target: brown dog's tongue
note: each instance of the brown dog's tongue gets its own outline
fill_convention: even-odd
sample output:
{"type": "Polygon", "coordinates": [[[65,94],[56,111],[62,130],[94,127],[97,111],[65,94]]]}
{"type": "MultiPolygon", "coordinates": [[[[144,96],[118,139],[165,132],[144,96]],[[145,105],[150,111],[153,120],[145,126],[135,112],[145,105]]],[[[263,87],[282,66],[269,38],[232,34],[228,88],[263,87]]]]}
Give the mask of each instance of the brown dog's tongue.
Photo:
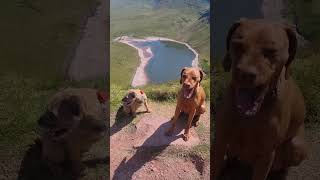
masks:
{"type": "Polygon", "coordinates": [[[188,98],[187,99],[191,98],[192,94],[193,96],[194,88],[190,89],[188,89],[184,88],[184,98],[188,98]]]}
{"type": "Polygon", "coordinates": [[[249,89],[239,89],[237,95],[237,108],[243,113],[254,108],[255,104],[255,93],[253,92],[249,89]]]}

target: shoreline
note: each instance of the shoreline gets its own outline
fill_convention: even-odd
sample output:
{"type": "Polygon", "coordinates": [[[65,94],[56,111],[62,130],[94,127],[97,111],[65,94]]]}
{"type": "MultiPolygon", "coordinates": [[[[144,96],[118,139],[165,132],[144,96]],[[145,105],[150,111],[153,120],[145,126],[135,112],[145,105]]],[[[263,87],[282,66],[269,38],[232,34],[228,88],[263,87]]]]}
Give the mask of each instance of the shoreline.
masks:
{"type": "Polygon", "coordinates": [[[145,68],[149,61],[153,56],[153,55],[152,51],[150,47],[144,48],[140,48],[132,44],[131,41],[141,42],[160,41],[169,41],[174,42],[185,45],[186,47],[194,53],[195,57],[192,61],[192,67],[198,67],[199,63],[199,55],[189,44],[172,39],[160,37],[154,37],[150,36],[143,39],[138,39],[126,36],[121,36],[119,37],[114,39],[114,41],[126,44],[138,50],[138,52],[140,59],[140,64],[137,68],[131,84],[132,87],[136,87],[146,85],[149,81],[149,80],[145,71],[145,68]]]}

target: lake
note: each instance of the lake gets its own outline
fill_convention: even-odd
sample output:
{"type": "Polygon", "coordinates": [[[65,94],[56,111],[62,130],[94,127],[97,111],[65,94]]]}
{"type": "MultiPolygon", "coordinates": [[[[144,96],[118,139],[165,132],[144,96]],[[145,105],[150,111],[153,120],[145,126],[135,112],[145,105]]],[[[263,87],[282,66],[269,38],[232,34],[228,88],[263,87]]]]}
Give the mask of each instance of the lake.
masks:
{"type": "Polygon", "coordinates": [[[183,67],[191,67],[195,58],[196,58],[196,54],[184,44],[172,41],[164,40],[154,40],[150,41],[131,41],[130,43],[138,48],[143,49],[150,48],[152,54],[146,54],[145,50],[144,56],[152,56],[144,68],[144,71],[148,79],[148,83],[162,83],[167,82],[172,80],[176,80],[180,78],[180,72],[183,67]]]}

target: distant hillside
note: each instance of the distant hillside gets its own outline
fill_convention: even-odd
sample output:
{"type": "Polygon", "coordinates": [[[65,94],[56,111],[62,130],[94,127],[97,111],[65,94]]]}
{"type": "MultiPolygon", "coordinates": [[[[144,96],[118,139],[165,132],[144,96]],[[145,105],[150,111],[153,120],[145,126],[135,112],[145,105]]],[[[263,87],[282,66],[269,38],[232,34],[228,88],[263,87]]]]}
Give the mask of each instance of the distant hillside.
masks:
{"type": "Polygon", "coordinates": [[[157,8],[165,7],[166,8],[184,8],[184,7],[200,9],[202,8],[206,8],[210,5],[208,0],[153,0],[154,7],[157,8]]]}
{"type": "Polygon", "coordinates": [[[191,46],[200,52],[200,60],[203,58],[209,60],[210,48],[209,50],[210,42],[209,20],[210,12],[210,3],[206,0],[152,0],[154,1],[146,0],[111,0],[111,38],[113,38],[124,35],[139,37],[154,36],[161,36],[184,41],[191,44],[191,46]]]}

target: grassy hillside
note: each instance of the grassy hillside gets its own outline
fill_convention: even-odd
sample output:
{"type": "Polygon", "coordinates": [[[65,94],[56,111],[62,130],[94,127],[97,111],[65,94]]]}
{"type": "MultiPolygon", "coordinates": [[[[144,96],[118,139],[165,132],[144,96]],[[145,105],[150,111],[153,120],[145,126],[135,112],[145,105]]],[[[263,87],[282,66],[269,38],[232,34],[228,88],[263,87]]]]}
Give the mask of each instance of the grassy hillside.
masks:
{"type": "Polygon", "coordinates": [[[131,83],[136,70],[136,68],[139,64],[140,62],[137,50],[125,44],[117,42],[112,42],[110,48],[111,65],[110,78],[111,85],[116,84],[123,87],[128,87],[131,83]]]}
{"type": "MultiPolygon", "coordinates": [[[[161,1],[158,5],[151,2],[153,1],[139,0],[134,1],[126,0],[111,0],[111,7],[110,17],[111,25],[111,39],[124,35],[132,36],[140,38],[151,36],[165,37],[180,40],[188,43],[200,53],[200,63],[208,73],[209,71],[209,26],[207,22],[201,20],[201,12],[206,8],[210,8],[202,5],[206,3],[201,2],[199,6],[190,6],[184,2],[186,0],[179,0],[172,3],[165,1],[161,1]]],[[[112,43],[111,48],[111,84],[118,84],[126,86],[130,85],[130,82],[126,82],[135,71],[132,67],[136,65],[137,50],[135,53],[129,52],[125,46],[117,45],[117,43],[112,43]],[[124,79],[120,79],[122,75],[116,68],[123,62],[118,62],[119,58],[123,60],[126,59],[126,63],[121,66],[127,74],[124,79]]]]}
{"type": "Polygon", "coordinates": [[[306,39],[311,40],[314,48],[319,49],[320,49],[320,2],[317,0],[293,0],[288,2],[289,3],[288,18],[297,25],[298,28],[300,32],[306,39]]]}
{"type": "Polygon", "coordinates": [[[106,86],[104,80],[99,80],[87,82],[69,82],[64,80],[66,69],[82,32],[82,28],[88,16],[92,15],[97,5],[97,0],[81,0],[83,1],[70,0],[66,1],[62,0],[51,1],[47,0],[22,0],[16,1],[4,0],[0,2],[1,29],[0,54],[0,165],[0,173],[2,178],[16,179],[20,164],[25,152],[34,141],[37,136],[36,131],[38,118],[45,108],[48,98],[59,89],[67,86],[80,87],[93,87],[102,88],[106,86]]]}
{"type": "MultiPolygon", "coordinates": [[[[0,82],[1,86],[0,91],[1,106],[0,110],[1,118],[1,133],[0,144],[5,141],[11,141],[16,144],[13,140],[13,136],[18,137],[15,139],[30,137],[23,133],[32,134],[35,126],[35,122],[50,92],[64,86],[72,86],[72,83],[63,80],[65,71],[64,67],[70,60],[71,50],[75,48],[77,40],[80,38],[81,28],[85,22],[87,16],[91,14],[98,3],[94,0],[85,0],[80,2],[71,0],[67,1],[29,1],[26,0],[22,1],[7,1],[1,2],[0,11],[3,18],[0,28],[2,32],[2,36],[0,44],[0,60],[0,82]]],[[[88,86],[102,86],[102,80],[95,82],[80,82],[76,84],[88,86]]]]}
{"type": "Polygon", "coordinates": [[[86,17],[93,14],[97,4],[97,0],[84,0],[80,1],[74,0],[57,0],[53,1],[45,0],[21,0],[17,1],[7,0],[2,0],[0,8],[1,22],[0,27],[1,31],[0,54],[0,72],[14,72],[31,77],[47,79],[62,79],[71,56],[74,45],[77,41],[81,33],[80,27],[84,25],[86,17]]]}

